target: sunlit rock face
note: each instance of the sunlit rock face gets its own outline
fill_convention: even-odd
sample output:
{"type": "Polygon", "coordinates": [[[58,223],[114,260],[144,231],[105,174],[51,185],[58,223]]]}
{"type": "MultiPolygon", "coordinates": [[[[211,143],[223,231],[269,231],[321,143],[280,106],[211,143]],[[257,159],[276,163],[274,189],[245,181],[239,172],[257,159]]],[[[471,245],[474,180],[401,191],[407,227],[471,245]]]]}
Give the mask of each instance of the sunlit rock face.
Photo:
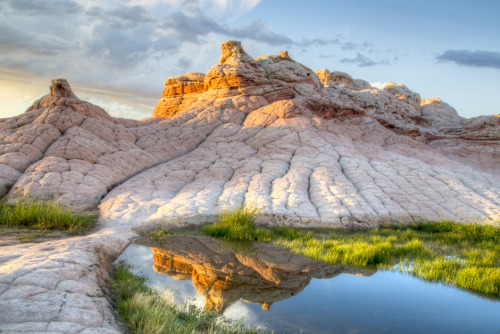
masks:
{"type": "MultiPolygon", "coordinates": [[[[332,73],[326,69],[316,70],[315,72],[318,76],[325,87],[331,87],[335,86],[346,87],[354,90],[355,85],[354,81],[351,76],[344,72],[336,71],[332,73]]],[[[363,83],[359,82],[358,86],[362,86],[364,87],[371,88],[369,84],[365,86],[363,83]]]]}
{"type": "Polygon", "coordinates": [[[169,237],[161,248],[152,247],[155,271],[181,280],[191,279],[197,292],[205,298],[205,309],[213,311],[222,312],[235,302],[241,299],[249,303],[260,304],[262,308],[268,310],[273,303],[289,298],[299,293],[308,285],[312,278],[330,278],[342,273],[349,273],[359,275],[370,275],[374,272],[344,268],[340,265],[332,266],[314,261],[294,254],[272,244],[244,245],[234,245],[236,250],[231,249],[231,245],[225,245],[208,237],[169,237]]]}
{"type": "Polygon", "coordinates": [[[166,80],[164,92],[151,118],[140,121],[113,118],[101,108],[78,99],[64,80],[54,80],[48,95],[37,101],[24,114],[0,122],[0,194],[12,200],[22,197],[52,199],[81,210],[98,205],[103,219],[116,219],[118,224],[171,220],[172,224],[201,224],[211,221],[221,207],[245,204],[261,209],[262,224],[272,224],[276,221],[303,226],[372,227],[388,220],[439,219],[498,221],[500,214],[500,117],[484,116],[467,120],[460,117],[453,108],[437,98],[424,99],[402,84],[388,83],[384,89],[374,89],[367,82],[337,71],[322,70],[315,72],[291,59],[286,52],[254,59],[245,52],[239,42],[229,41],[222,44],[220,60],[205,74],[189,73],[166,80]]]}
{"type": "Polygon", "coordinates": [[[152,117],[172,117],[178,112],[187,109],[199,96],[199,95],[205,91],[204,86],[204,81],[205,75],[201,73],[189,73],[176,77],[166,79],[162,97],[155,108],[152,117]]]}

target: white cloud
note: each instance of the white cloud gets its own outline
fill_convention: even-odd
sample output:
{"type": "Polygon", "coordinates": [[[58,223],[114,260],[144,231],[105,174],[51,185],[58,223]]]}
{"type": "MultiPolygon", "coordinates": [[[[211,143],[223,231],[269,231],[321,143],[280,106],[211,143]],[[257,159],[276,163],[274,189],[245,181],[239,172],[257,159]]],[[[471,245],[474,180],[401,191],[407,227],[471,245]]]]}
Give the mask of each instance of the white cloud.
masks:
{"type": "Polygon", "coordinates": [[[245,302],[241,300],[235,301],[235,303],[228,307],[224,313],[224,317],[225,316],[234,320],[238,320],[244,318],[244,323],[249,325],[258,327],[261,330],[267,330],[268,328],[264,322],[259,319],[259,315],[252,309],[256,308],[260,308],[260,305],[253,305],[245,302]]]}
{"type": "Polygon", "coordinates": [[[245,14],[255,8],[262,0],[128,0],[128,3],[132,5],[140,5],[150,9],[157,9],[163,7],[167,7],[174,10],[186,9],[191,10],[195,8],[200,8],[202,11],[211,15],[222,14],[233,19],[245,14]]]}

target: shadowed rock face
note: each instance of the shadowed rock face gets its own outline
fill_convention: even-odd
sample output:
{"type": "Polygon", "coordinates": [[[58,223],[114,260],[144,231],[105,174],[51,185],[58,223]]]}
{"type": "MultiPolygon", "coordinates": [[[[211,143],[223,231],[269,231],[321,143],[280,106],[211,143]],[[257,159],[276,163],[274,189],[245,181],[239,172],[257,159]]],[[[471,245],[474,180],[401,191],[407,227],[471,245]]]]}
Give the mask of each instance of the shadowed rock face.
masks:
{"type": "Polygon", "coordinates": [[[342,273],[348,273],[366,276],[375,272],[347,269],[340,265],[333,266],[318,262],[296,255],[281,248],[270,244],[247,245],[249,248],[234,252],[229,245],[224,245],[208,237],[172,237],[167,240],[162,248],[151,247],[155,263],[154,271],[182,280],[192,279],[196,291],[205,298],[205,308],[221,313],[236,301],[241,299],[247,302],[262,305],[263,309],[268,310],[273,303],[289,298],[299,293],[308,285],[312,278],[330,278],[342,273]]]}
{"type": "Polygon", "coordinates": [[[500,216],[500,117],[486,116],[466,120],[459,117],[454,109],[437,98],[424,99],[401,84],[390,83],[382,90],[374,89],[367,83],[341,72],[319,71],[320,76],[290,58],[286,52],[252,59],[242,48],[239,42],[229,41],[222,44],[220,60],[206,74],[190,73],[166,80],[164,93],[154,112],[155,117],[139,121],[112,118],[102,108],[77,99],[64,79],[52,81],[51,93],[38,100],[24,114],[0,122],[0,194],[11,200],[21,197],[52,199],[81,210],[100,204],[101,216],[124,225],[173,218],[179,224],[198,224],[210,221],[222,205],[235,206],[243,203],[261,208],[264,217],[272,216],[282,221],[304,226],[376,226],[380,221],[422,218],[466,220],[477,219],[498,220],[500,216]]]}

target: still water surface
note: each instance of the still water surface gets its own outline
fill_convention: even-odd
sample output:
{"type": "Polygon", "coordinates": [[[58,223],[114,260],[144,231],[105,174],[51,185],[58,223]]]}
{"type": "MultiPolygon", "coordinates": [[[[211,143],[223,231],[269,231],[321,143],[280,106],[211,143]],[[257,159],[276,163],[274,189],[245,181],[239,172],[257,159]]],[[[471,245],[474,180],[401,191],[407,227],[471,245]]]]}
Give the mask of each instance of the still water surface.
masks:
{"type": "Polygon", "coordinates": [[[230,248],[218,246],[212,239],[200,237],[193,238],[184,237],[180,239],[171,239],[163,249],[138,245],[130,245],[118,260],[124,259],[133,266],[135,273],[142,273],[149,278],[149,285],[158,289],[170,289],[174,291],[174,299],[180,303],[188,301],[202,307],[220,312],[234,319],[244,318],[245,323],[272,330],[276,333],[476,333],[500,333],[500,301],[487,299],[464,291],[439,284],[426,282],[408,275],[393,271],[364,272],[320,264],[287,252],[268,244],[259,245],[247,254],[234,253],[230,248]]]}

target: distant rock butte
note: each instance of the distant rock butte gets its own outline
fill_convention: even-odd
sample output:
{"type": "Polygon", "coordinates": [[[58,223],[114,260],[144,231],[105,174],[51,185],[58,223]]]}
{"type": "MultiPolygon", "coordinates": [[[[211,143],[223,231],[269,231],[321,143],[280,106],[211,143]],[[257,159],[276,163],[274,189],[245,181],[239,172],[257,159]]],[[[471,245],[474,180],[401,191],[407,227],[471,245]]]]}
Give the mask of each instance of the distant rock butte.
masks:
{"type": "Polygon", "coordinates": [[[381,90],[371,87],[368,82],[352,78],[346,73],[321,70],[315,72],[292,60],[286,52],[252,59],[242,48],[239,42],[229,41],[222,44],[220,61],[205,74],[190,73],[166,79],[163,94],[151,118],[140,121],[113,118],[101,108],[77,98],[64,79],[53,80],[50,93],[37,101],[23,114],[0,122],[0,193],[12,201],[20,197],[51,199],[81,210],[98,205],[103,219],[125,225],[168,220],[175,224],[198,224],[212,221],[219,207],[246,204],[260,208],[264,224],[273,216],[279,222],[304,226],[374,226],[383,221],[413,219],[500,220],[500,117],[484,116],[468,119],[461,118],[453,108],[436,98],[424,99],[403,85],[390,82],[381,90]]]}

